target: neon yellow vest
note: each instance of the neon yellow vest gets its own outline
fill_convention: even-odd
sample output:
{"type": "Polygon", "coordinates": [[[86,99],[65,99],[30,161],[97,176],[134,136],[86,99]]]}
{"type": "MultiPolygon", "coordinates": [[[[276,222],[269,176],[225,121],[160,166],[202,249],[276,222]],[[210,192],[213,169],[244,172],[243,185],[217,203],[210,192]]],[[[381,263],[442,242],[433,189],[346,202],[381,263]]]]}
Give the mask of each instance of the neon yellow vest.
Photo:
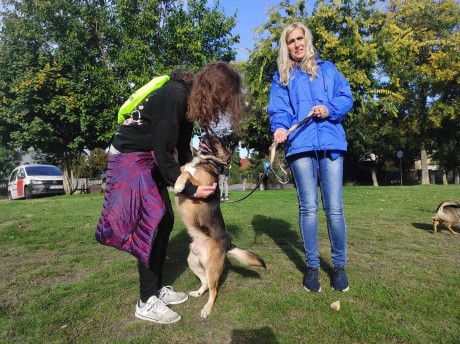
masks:
{"type": "Polygon", "coordinates": [[[138,104],[142,102],[145,97],[153,91],[159,88],[165,84],[171,77],[164,75],[163,76],[159,76],[152,79],[151,81],[135,91],[121,107],[118,113],[118,123],[121,124],[125,119],[125,115],[129,115],[135,109],[138,104]]]}

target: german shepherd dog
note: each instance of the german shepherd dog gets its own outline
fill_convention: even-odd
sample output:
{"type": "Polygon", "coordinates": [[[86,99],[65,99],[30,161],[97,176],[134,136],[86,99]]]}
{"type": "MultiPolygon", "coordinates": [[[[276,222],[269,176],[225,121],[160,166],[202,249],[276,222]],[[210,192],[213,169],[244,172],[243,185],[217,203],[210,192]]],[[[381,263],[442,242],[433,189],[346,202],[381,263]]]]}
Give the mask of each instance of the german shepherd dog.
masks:
{"type": "Polygon", "coordinates": [[[249,266],[253,266],[266,268],[264,260],[254,253],[238,248],[232,244],[224,222],[220,206],[220,196],[216,193],[205,199],[190,198],[180,193],[184,188],[187,181],[191,181],[194,185],[210,185],[217,182],[221,168],[230,163],[231,155],[218,137],[206,135],[201,141],[195,157],[192,161],[183,167],[183,171],[177,180],[174,188],[176,204],[180,215],[192,240],[190,247],[190,252],[187,260],[190,268],[201,281],[201,288],[188,294],[194,297],[199,297],[209,289],[209,299],[201,311],[201,317],[205,318],[211,313],[217,294],[218,282],[224,267],[227,254],[235,258],[243,264],[249,266]]]}

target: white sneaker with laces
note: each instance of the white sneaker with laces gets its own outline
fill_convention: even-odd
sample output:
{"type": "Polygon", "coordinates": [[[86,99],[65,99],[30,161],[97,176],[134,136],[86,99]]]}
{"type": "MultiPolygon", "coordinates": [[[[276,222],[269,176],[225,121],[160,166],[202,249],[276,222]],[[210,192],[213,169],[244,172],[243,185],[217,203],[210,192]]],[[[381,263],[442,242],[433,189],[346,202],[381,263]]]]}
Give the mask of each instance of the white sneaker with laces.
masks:
{"type": "Polygon", "coordinates": [[[175,292],[171,286],[163,286],[165,287],[161,288],[158,294],[158,298],[167,305],[173,305],[180,304],[184,302],[188,299],[188,294],[180,292],[175,292]]]}
{"type": "Polygon", "coordinates": [[[164,324],[174,323],[180,320],[181,316],[166,306],[164,302],[159,299],[155,296],[151,296],[142,308],[139,305],[139,301],[136,305],[136,309],[135,316],[141,319],[157,323],[164,324]]]}

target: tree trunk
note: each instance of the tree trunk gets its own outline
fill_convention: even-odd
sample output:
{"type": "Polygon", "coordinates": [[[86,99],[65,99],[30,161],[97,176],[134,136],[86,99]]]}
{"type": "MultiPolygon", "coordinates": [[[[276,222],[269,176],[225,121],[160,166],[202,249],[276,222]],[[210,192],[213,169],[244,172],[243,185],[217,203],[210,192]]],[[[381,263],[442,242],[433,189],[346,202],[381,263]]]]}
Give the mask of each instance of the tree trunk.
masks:
{"type": "Polygon", "coordinates": [[[456,168],[455,170],[454,168],[454,183],[458,185],[459,183],[460,185],[460,168],[456,168]]]}
{"type": "Polygon", "coordinates": [[[68,154],[64,156],[63,166],[64,164],[63,177],[64,189],[66,193],[66,194],[71,195],[74,193],[78,186],[78,184],[74,185],[74,177],[72,165],[73,160],[72,159],[70,154],[68,154]]]}
{"type": "Polygon", "coordinates": [[[379,186],[376,172],[375,166],[372,166],[371,168],[371,172],[373,184],[373,186],[379,186]]]}
{"type": "Polygon", "coordinates": [[[447,185],[448,184],[447,177],[447,173],[445,169],[442,170],[442,175],[443,185],[447,185]]]}
{"type": "Polygon", "coordinates": [[[68,168],[68,166],[67,165],[64,169],[63,178],[64,190],[67,195],[72,194],[74,190],[72,185],[73,175],[72,170],[68,168]]]}
{"type": "Polygon", "coordinates": [[[425,149],[423,147],[421,150],[421,163],[422,175],[422,179],[421,184],[424,185],[428,185],[430,184],[428,167],[427,158],[427,153],[425,149]]]}

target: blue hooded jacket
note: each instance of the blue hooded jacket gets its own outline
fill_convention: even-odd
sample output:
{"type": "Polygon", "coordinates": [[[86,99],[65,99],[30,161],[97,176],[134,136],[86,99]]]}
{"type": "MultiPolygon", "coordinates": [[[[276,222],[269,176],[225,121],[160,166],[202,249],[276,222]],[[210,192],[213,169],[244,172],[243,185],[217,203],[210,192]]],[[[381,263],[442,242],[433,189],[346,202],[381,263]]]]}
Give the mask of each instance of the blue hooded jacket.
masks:
{"type": "Polygon", "coordinates": [[[268,111],[272,133],[281,128],[287,131],[295,124],[304,119],[315,105],[323,105],[327,107],[329,115],[326,119],[313,118],[291,133],[285,143],[285,153],[286,157],[294,154],[311,151],[331,151],[335,153],[347,151],[347,142],[345,132],[342,126],[341,122],[353,105],[353,99],[349,84],[332,62],[317,59],[318,69],[317,77],[313,81],[309,81],[311,75],[303,71],[298,67],[291,71],[290,80],[287,86],[281,85],[279,71],[274,74],[270,91],[268,111]]]}

